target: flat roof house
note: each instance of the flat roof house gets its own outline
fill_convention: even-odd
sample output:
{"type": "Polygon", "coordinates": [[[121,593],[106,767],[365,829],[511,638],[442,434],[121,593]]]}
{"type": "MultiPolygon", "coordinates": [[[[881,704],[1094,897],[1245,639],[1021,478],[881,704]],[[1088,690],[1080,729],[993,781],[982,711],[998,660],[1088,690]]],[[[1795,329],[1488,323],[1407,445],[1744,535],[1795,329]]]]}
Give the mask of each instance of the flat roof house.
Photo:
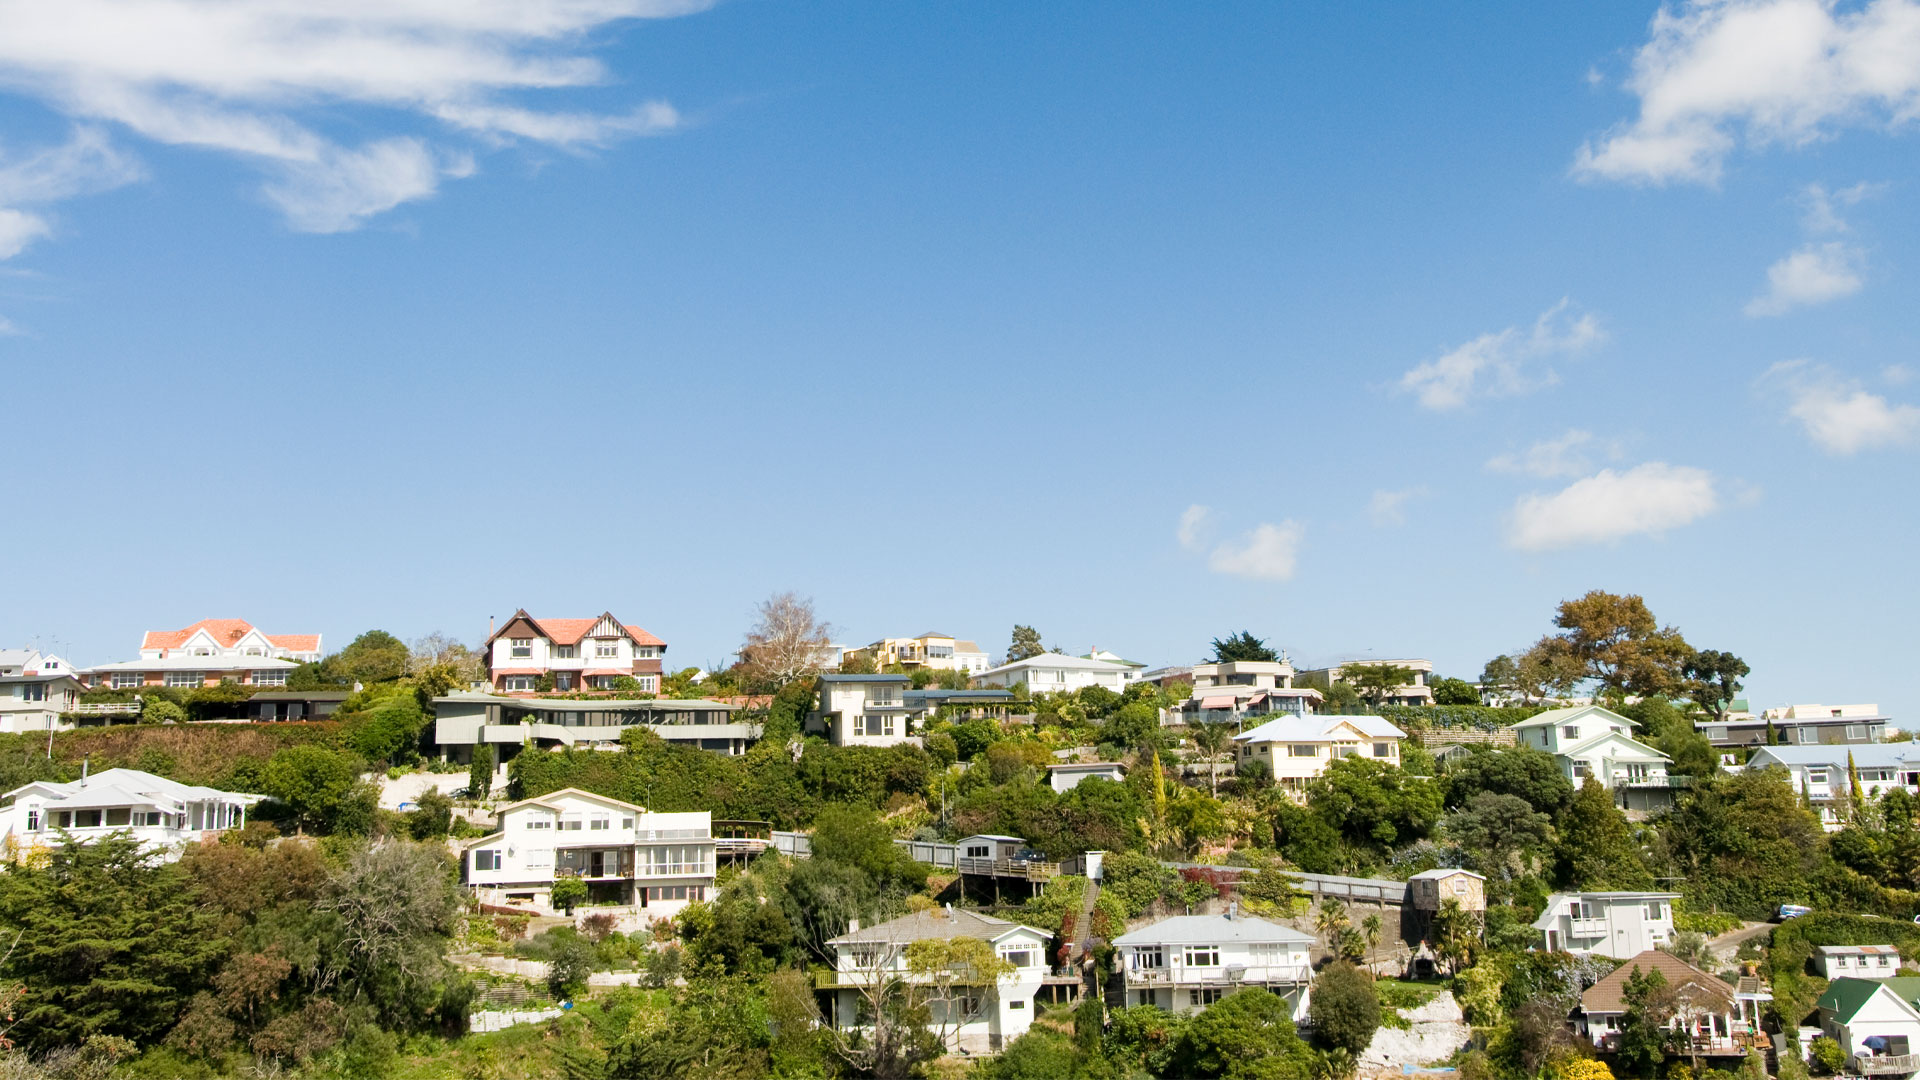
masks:
{"type": "Polygon", "coordinates": [[[991,666],[989,656],[975,641],[957,638],[941,632],[927,632],[915,637],[903,638],[884,638],[852,653],[870,661],[881,671],[897,666],[907,669],[954,670],[975,673],[986,670],[991,666]]]}
{"type": "Polygon", "coordinates": [[[1879,743],[1887,733],[1892,719],[1881,713],[1878,704],[1829,705],[1808,704],[1766,709],[1760,717],[1730,713],[1724,720],[1701,722],[1700,729],[1717,748],[1755,747],[1767,745],[1770,730],[1777,745],[1796,746],[1832,744],[1858,745],[1879,743]]]}
{"type": "Polygon", "coordinates": [[[630,909],[654,918],[666,918],[711,895],[717,865],[710,812],[653,813],[633,804],[571,788],[514,803],[500,810],[496,832],[462,845],[463,880],[483,902],[551,910],[551,886],[562,876],[577,876],[589,886],[591,903],[630,909]]]}
{"type": "Polygon", "coordinates": [[[1189,724],[1195,720],[1243,722],[1248,719],[1279,713],[1306,715],[1315,712],[1324,700],[1318,689],[1293,687],[1294,670],[1288,661],[1217,662],[1194,665],[1189,671],[1192,685],[1192,695],[1178,707],[1179,716],[1189,724]]]}
{"type": "Polygon", "coordinates": [[[495,746],[497,764],[503,766],[525,746],[614,748],[628,728],[645,728],[666,741],[691,745],[729,755],[742,754],[760,735],[759,725],[735,722],[740,706],[700,699],[575,699],[508,697],[476,693],[457,693],[435,699],[434,739],[444,760],[471,762],[473,748],[483,743],[495,746]]]}
{"type": "Polygon", "coordinates": [[[1038,655],[991,668],[976,674],[974,680],[977,686],[1010,689],[1016,685],[1026,685],[1030,693],[1072,692],[1090,686],[1100,686],[1118,693],[1138,677],[1138,669],[1129,665],[1056,653],[1043,653],[1038,655]]]}
{"type": "Polygon", "coordinates": [[[1420,658],[1405,659],[1355,659],[1327,668],[1313,670],[1301,673],[1325,676],[1330,683],[1348,681],[1349,669],[1365,666],[1391,666],[1409,669],[1412,673],[1411,681],[1394,688],[1383,697],[1382,704],[1429,705],[1433,704],[1433,691],[1428,682],[1434,671],[1432,660],[1420,658]]]}
{"type": "Polygon", "coordinates": [[[911,681],[908,676],[895,674],[826,674],[818,677],[818,698],[807,722],[807,730],[825,735],[835,745],[888,746],[903,743],[920,744],[907,698],[911,681]]]}
{"type": "Polygon", "coordinates": [[[18,856],[71,839],[86,844],[122,832],[171,861],[184,843],[211,839],[223,831],[244,826],[247,809],[264,797],[184,784],[140,770],[113,768],[69,782],[36,781],[6,793],[7,805],[0,811],[8,850],[18,856]]]}
{"type": "Polygon", "coordinates": [[[63,673],[0,675],[0,732],[14,733],[60,730],[73,726],[60,718],[75,711],[83,686],[73,675],[63,673]]]}
{"type": "Polygon", "coordinates": [[[1595,891],[1552,894],[1532,929],[1540,932],[1540,945],[1544,950],[1625,958],[1658,948],[1674,938],[1672,902],[1680,896],[1674,893],[1625,891],[1595,891]]]}

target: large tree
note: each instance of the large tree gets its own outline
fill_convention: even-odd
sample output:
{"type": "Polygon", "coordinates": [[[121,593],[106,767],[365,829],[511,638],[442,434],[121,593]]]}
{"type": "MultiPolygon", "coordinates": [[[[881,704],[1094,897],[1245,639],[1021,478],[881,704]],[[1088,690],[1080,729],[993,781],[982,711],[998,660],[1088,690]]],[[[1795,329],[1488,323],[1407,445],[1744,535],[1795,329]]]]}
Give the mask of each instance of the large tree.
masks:
{"type": "Polygon", "coordinates": [[[1010,663],[1040,655],[1046,651],[1040,634],[1031,626],[1016,624],[1012,631],[1011,642],[1006,655],[1005,662],[1010,663]]]}
{"type": "Polygon", "coordinates": [[[739,652],[741,664],[750,678],[761,684],[782,687],[803,676],[819,671],[831,638],[831,627],[817,617],[812,601],[788,590],[762,601],[757,610],[757,621],[747,632],[739,652]]]}
{"type": "Polygon", "coordinates": [[[335,671],[344,678],[365,685],[394,681],[406,674],[412,654],[407,645],[395,636],[383,630],[371,630],[361,634],[338,653],[327,659],[335,671]]]}
{"type": "Polygon", "coordinates": [[[1279,654],[1263,640],[1252,635],[1250,631],[1243,630],[1224,639],[1216,638],[1211,643],[1214,662],[1274,662],[1279,660],[1279,654]]]}
{"type": "Polygon", "coordinates": [[[1528,802],[1516,796],[1482,791],[1474,796],[1466,805],[1446,819],[1447,834],[1474,856],[1482,871],[1503,880],[1512,876],[1516,855],[1523,860],[1522,871],[1530,869],[1528,856],[1533,852],[1544,849],[1551,839],[1551,820],[1547,814],[1536,812],[1528,802]]]}
{"type": "Polygon", "coordinates": [[[1742,688],[1740,680],[1750,673],[1750,666],[1734,654],[1718,650],[1699,650],[1682,665],[1685,691],[1698,706],[1718,720],[1723,719],[1727,710],[1742,688]]]}
{"type": "Polygon", "coordinates": [[[1614,805],[1611,793],[1589,775],[1575,795],[1571,807],[1559,824],[1559,882],[1563,887],[1580,890],[1626,890],[1651,888],[1654,881],[1624,816],[1614,805]]]}
{"type": "Polygon", "coordinates": [[[1617,595],[1594,589],[1580,598],[1560,603],[1555,622],[1561,633],[1543,637],[1518,663],[1524,672],[1530,662],[1560,692],[1571,688],[1567,678],[1577,671],[1577,679],[1594,681],[1608,697],[1643,696],[1673,692],[1684,684],[1682,669],[1694,652],[1676,628],[1659,624],[1640,595],[1617,595]]]}
{"type": "Polygon", "coordinates": [[[1341,680],[1353,686],[1357,693],[1371,705],[1377,706],[1396,689],[1413,684],[1417,673],[1410,667],[1388,663],[1362,662],[1351,662],[1343,666],[1341,680]]]}

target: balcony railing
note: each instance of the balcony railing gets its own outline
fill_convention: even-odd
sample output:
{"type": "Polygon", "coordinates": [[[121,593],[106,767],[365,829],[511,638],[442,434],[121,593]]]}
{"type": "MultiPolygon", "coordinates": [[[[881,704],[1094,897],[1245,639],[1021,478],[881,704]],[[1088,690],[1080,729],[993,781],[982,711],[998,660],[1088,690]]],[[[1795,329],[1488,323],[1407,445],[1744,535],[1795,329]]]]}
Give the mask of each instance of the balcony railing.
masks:
{"type": "Polygon", "coordinates": [[[1920,1071],[1920,1054],[1906,1054],[1902,1055],[1857,1055],[1852,1059],[1854,1071],[1863,1075],[1909,1075],[1920,1071]]]}
{"type": "Polygon", "coordinates": [[[957,869],[960,873],[1019,879],[1029,881],[1045,881],[1058,876],[1061,872],[1059,863],[1020,860],[962,857],[957,860],[957,869]]]}
{"type": "Polygon", "coordinates": [[[1303,964],[1275,965],[1236,965],[1217,967],[1152,968],[1129,970],[1126,974],[1128,983],[1157,986],[1189,986],[1260,985],[1276,983],[1305,983],[1312,979],[1311,965],[1303,964]]]}
{"type": "Polygon", "coordinates": [[[141,702],[135,701],[119,703],[84,703],[75,705],[70,711],[74,715],[87,716],[137,715],[141,710],[141,702]]]}

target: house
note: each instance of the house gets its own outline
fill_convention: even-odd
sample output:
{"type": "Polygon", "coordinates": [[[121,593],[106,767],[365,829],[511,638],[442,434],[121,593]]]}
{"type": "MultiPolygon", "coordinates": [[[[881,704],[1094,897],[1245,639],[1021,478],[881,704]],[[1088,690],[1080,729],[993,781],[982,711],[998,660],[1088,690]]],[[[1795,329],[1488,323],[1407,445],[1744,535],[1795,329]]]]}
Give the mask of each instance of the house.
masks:
{"type": "Polygon", "coordinates": [[[253,722],[272,722],[314,720],[330,716],[351,694],[346,691],[270,691],[255,693],[246,703],[246,719],[253,722]]]}
{"type": "Polygon", "coordinates": [[[62,721],[61,716],[74,713],[84,688],[76,677],[65,673],[36,673],[0,676],[0,732],[15,733],[64,729],[72,725],[62,721]]]}
{"type": "Polygon", "coordinates": [[[1833,980],[1817,1002],[1820,1031],[1837,1042],[1847,1057],[1849,1072],[1869,1076],[1911,1076],[1920,1071],[1920,995],[1920,977],[1869,979],[1848,976],[1833,980]]]}
{"type": "Polygon", "coordinates": [[[1236,762],[1240,768],[1255,760],[1268,765],[1278,785],[1300,795],[1310,781],[1324,773],[1331,762],[1341,757],[1362,756],[1397,767],[1400,762],[1400,744],[1407,734],[1380,716],[1348,716],[1284,715],[1235,736],[1236,762]]]}
{"type": "Polygon", "coordinates": [[[1434,665],[1430,659],[1365,659],[1348,661],[1331,667],[1306,671],[1300,674],[1322,677],[1329,683],[1348,681],[1349,669],[1363,666],[1391,666],[1409,669],[1413,672],[1411,683],[1400,685],[1388,692],[1378,704],[1433,705],[1433,691],[1428,681],[1434,672],[1434,665]]]}
{"type": "Polygon", "coordinates": [[[1152,1004],[1170,1012],[1196,1012],[1233,991],[1249,987],[1263,987],[1286,999],[1297,1022],[1306,1016],[1313,973],[1309,957],[1316,940],[1309,934],[1264,919],[1241,915],[1232,907],[1226,914],[1175,916],[1113,938],[1126,985],[1125,1006],[1152,1004]]]}
{"type": "Polygon", "coordinates": [[[1582,994],[1577,1029],[1598,1048],[1609,1053],[1618,1049],[1627,1007],[1625,993],[1628,981],[1636,971],[1644,975],[1657,972],[1665,979],[1676,1003],[1669,1026],[1681,1033],[1688,1052],[1704,1056],[1743,1056],[1753,1049],[1765,1049],[1767,1036],[1760,1032],[1757,1002],[1737,1001],[1734,987],[1666,952],[1652,949],[1640,952],[1582,994]]]}
{"type": "Polygon", "coordinates": [[[0,649],[0,677],[27,675],[70,674],[74,671],[64,659],[51,654],[45,654],[34,648],[0,649]]]}
{"type": "Polygon", "coordinates": [[[1404,908],[1410,915],[1411,940],[1425,938],[1436,916],[1447,901],[1457,901],[1463,911],[1483,918],[1487,907],[1484,876],[1467,870],[1455,868],[1436,868],[1409,876],[1404,908]]]}
{"type": "Polygon", "coordinates": [[[1555,756],[1563,772],[1577,788],[1589,777],[1614,794],[1617,803],[1630,811],[1655,809],[1672,804],[1672,789],[1685,781],[1668,776],[1669,757],[1632,737],[1632,721],[1597,704],[1547,710],[1511,727],[1518,744],[1543,750],[1555,756]]]}
{"type": "Polygon", "coordinates": [[[1281,713],[1303,715],[1314,713],[1324,700],[1319,690],[1293,687],[1294,671],[1290,663],[1283,660],[1218,662],[1195,665],[1190,669],[1192,693],[1178,708],[1180,718],[1189,723],[1195,720],[1243,722],[1247,718],[1281,713]]]}
{"type": "Polygon", "coordinates": [[[1092,762],[1088,763],[1062,763],[1048,766],[1049,785],[1058,793],[1062,794],[1076,787],[1085,779],[1098,778],[1118,783],[1124,780],[1124,767],[1118,762],[1092,762]]]}
{"type": "Polygon", "coordinates": [[[937,632],[929,632],[912,638],[884,638],[849,654],[872,662],[876,670],[883,671],[896,666],[906,669],[951,670],[973,673],[987,670],[990,665],[989,657],[976,642],[937,632]]]}
{"type": "Polygon", "coordinates": [[[1130,681],[1138,681],[1139,674],[1147,669],[1148,665],[1144,663],[1127,659],[1108,650],[1092,647],[1088,654],[1081,654],[1080,659],[1089,659],[1118,664],[1132,669],[1136,674],[1130,681]]]}
{"type": "Polygon", "coordinates": [[[1849,763],[1858,778],[1863,794],[1871,798],[1894,786],[1904,787],[1909,793],[1920,794],[1920,743],[1882,743],[1869,745],[1826,744],[1791,746],[1763,746],[1753,751],[1746,764],[1745,769],[1784,768],[1795,790],[1804,794],[1828,831],[1837,831],[1849,816],[1850,788],[1849,763]]]}
{"type": "Polygon", "coordinates": [[[1891,721],[1875,704],[1832,705],[1808,704],[1766,709],[1759,718],[1730,711],[1722,720],[1702,722],[1699,727],[1713,745],[1722,748],[1756,747],[1768,745],[1770,731],[1775,744],[1788,746],[1877,744],[1884,738],[1891,721]]]}
{"type": "Polygon", "coordinates": [[[1671,903],[1680,896],[1673,893],[1617,891],[1558,893],[1550,895],[1543,913],[1531,928],[1541,932],[1540,946],[1547,951],[1563,951],[1576,954],[1595,954],[1616,958],[1635,956],[1671,941],[1675,933],[1671,903]]]}
{"type": "Polygon", "coordinates": [[[223,682],[255,686],[285,686],[287,673],[302,663],[321,659],[321,634],[268,635],[242,619],[207,619],[175,631],[148,631],[143,635],[138,659],[92,666],[77,673],[88,688],[135,689],[145,686],[188,688],[217,685],[223,682]]]}
{"type": "Polygon", "coordinates": [[[633,909],[653,918],[666,918],[712,895],[716,865],[715,845],[710,812],[655,813],[626,802],[570,788],[513,803],[499,811],[496,832],[463,844],[462,879],[482,903],[526,906],[550,911],[552,885],[561,876],[578,876],[589,886],[590,903],[633,909]]]}
{"type": "Polygon", "coordinates": [[[948,1049],[954,1052],[996,1051],[1029,1029],[1039,1006],[1035,1000],[1048,974],[1046,953],[1052,934],[1033,927],[950,907],[920,911],[863,929],[855,919],[846,932],[825,943],[834,951],[834,972],[823,983],[832,990],[831,1024],[840,1029],[858,1028],[870,1012],[873,1000],[899,992],[943,998],[927,1002],[931,1026],[947,1035],[948,1049]],[[937,994],[934,977],[909,971],[908,948],[916,942],[950,940],[968,937],[986,942],[1013,968],[989,986],[959,987],[937,994]]]}
{"type": "Polygon", "coordinates": [[[818,700],[807,722],[807,730],[825,735],[835,745],[889,746],[901,743],[920,744],[905,696],[911,684],[907,675],[826,674],[819,676],[818,700]]]}
{"type": "Polygon", "coordinates": [[[741,755],[760,735],[759,725],[735,722],[740,706],[701,699],[567,699],[510,697],[462,692],[434,699],[435,715],[434,740],[444,761],[471,762],[474,747],[485,744],[494,746],[497,765],[502,769],[524,746],[614,748],[628,729],[644,728],[664,740],[730,755],[741,755]]]}
{"type": "Polygon", "coordinates": [[[1099,686],[1118,693],[1137,678],[1138,670],[1125,664],[1084,658],[1049,652],[990,668],[976,674],[973,679],[977,686],[1010,689],[1017,685],[1026,685],[1030,693],[1051,692],[1073,692],[1089,686],[1099,686]]]}
{"type": "Polygon", "coordinates": [[[1899,976],[1901,968],[1901,957],[1898,949],[1891,945],[1820,946],[1816,950],[1813,959],[1816,970],[1823,978],[1833,979],[1843,977],[1870,979],[1885,979],[1899,976]]]}
{"type": "Polygon", "coordinates": [[[24,857],[69,839],[86,844],[122,832],[170,861],[185,843],[211,839],[224,830],[244,827],[248,808],[264,798],[260,795],[230,792],[181,783],[138,770],[114,767],[70,782],[36,781],[6,793],[4,841],[11,856],[24,857]]]}
{"type": "Polygon", "coordinates": [[[931,687],[920,690],[907,689],[902,695],[910,721],[915,730],[919,730],[934,717],[957,720],[991,717],[1004,718],[1017,703],[1013,692],[1002,689],[978,689],[958,690],[931,687]]]}
{"type": "Polygon", "coordinates": [[[488,680],[497,691],[530,694],[543,689],[542,682],[550,677],[552,691],[563,692],[597,689],[612,690],[620,678],[636,679],[638,692],[658,693],[667,643],[640,627],[623,623],[608,612],[596,618],[534,619],[521,608],[488,638],[484,651],[488,680]]]}

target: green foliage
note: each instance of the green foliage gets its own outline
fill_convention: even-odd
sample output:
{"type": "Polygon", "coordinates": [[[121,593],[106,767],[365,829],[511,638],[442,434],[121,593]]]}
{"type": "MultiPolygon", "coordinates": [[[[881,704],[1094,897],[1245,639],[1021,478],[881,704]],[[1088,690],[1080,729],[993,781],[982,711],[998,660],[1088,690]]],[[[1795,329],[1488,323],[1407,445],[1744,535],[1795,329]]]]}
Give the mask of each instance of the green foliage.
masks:
{"type": "Polygon", "coordinates": [[[494,749],[491,744],[482,743],[474,747],[469,768],[469,793],[472,798],[486,798],[491,792],[495,763],[494,749]]]}
{"type": "Polygon", "coordinates": [[[1536,812],[1526,800],[1517,796],[1481,791],[1446,820],[1447,835],[1468,852],[1478,868],[1492,879],[1502,881],[1512,877],[1516,857],[1530,865],[1532,854],[1546,849],[1552,837],[1551,820],[1547,814],[1536,812]]]}
{"type": "Polygon", "coordinates": [[[419,740],[428,722],[419,693],[411,687],[390,685],[363,692],[344,702],[336,715],[348,746],[369,762],[407,763],[418,759],[419,740]]]}
{"type": "MultiPolygon", "coordinates": [[[[563,927],[547,932],[546,936],[554,939],[548,950],[547,988],[556,999],[566,1000],[577,997],[586,992],[589,977],[599,965],[600,955],[595,944],[569,927],[563,927]]],[[[554,885],[557,893],[561,882],[578,882],[578,878],[562,878],[554,885]]]]}
{"type": "Polygon", "coordinates": [[[929,871],[925,865],[915,862],[902,847],[893,843],[893,835],[873,813],[851,806],[828,806],[815,817],[812,845],[813,859],[852,865],[870,876],[880,887],[897,886],[912,890],[924,887],[929,871]]]}
{"type": "Polygon", "coordinates": [[[1465,680],[1448,677],[1435,680],[1431,684],[1435,704],[1441,706],[1478,706],[1482,703],[1479,690],[1473,685],[1465,680]]]}
{"type": "Polygon", "coordinates": [[[572,875],[563,875],[556,878],[551,888],[550,901],[553,907],[564,910],[570,915],[577,906],[586,902],[589,897],[589,887],[580,877],[572,875]]]}
{"type": "Polygon", "coordinates": [[[1046,650],[1042,642],[1042,636],[1031,626],[1017,624],[1013,627],[1010,644],[1004,663],[1010,663],[1043,654],[1046,650]]]}
{"type": "Polygon", "coordinates": [[[154,697],[143,701],[139,719],[142,724],[176,724],[185,722],[187,717],[186,711],[182,706],[164,698],[154,697]]]}
{"type": "Polygon", "coordinates": [[[429,788],[419,796],[408,821],[408,830],[415,840],[445,839],[451,830],[453,804],[451,798],[436,788],[429,788]]]}
{"type": "Polygon", "coordinates": [[[1331,965],[1321,971],[1315,981],[1309,1004],[1309,1018],[1316,1040],[1326,1046],[1340,1048],[1357,1055],[1369,1046],[1381,1020],[1381,1005],[1372,977],[1350,963],[1342,961],[1331,965]]]}
{"type": "Polygon", "coordinates": [[[1699,908],[1725,910],[1752,918],[1765,918],[1778,904],[1802,902],[1809,892],[1809,882],[1821,872],[1827,839],[1815,815],[1803,808],[1783,770],[1759,770],[1697,779],[1678,799],[1659,830],[1656,853],[1674,874],[1685,878],[1683,889],[1689,901],[1699,908]]]}
{"type": "Polygon", "coordinates": [[[1442,731],[1449,729],[1480,731],[1493,731],[1512,726],[1545,710],[1546,706],[1525,706],[1497,707],[1474,704],[1437,704],[1429,706],[1385,704],[1378,707],[1377,714],[1407,731],[1442,731]]]}
{"type": "Polygon", "coordinates": [[[339,652],[330,657],[335,672],[348,681],[370,686],[379,683],[398,681],[405,674],[411,654],[406,645],[392,634],[379,630],[371,630],[361,634],[339,652]]]}
{"type": "Polygon", "coordinates": [[[1414,776],[1394,766],[1354,755],[1334,761],[1308,788],[1308,808],[1353,847],[1383,852],[1427,836],[1439,819],[1444,801],[1439,784],[1431,778],[1414,776]]]}
{"type": "Polygon", "coordinates": [[[1145,854],[1137,852],[1108,853],[1103,862],[1102,894],[1116,896],[1124,906],[1127,918],[1136,918],[1146,913],[1154,902],[1170,895],[1179,883],[1179,873],[1145,854]]]}
{"type": "Polygon", "coordinates": [[[1224,639],[1216,638],[1211,642],[1214,662],[1274,662],[1279,660],[1279,654],[1261,639],[1253,636],[1249,631],[1243,630],[1224,639]]]}
{"type": "Polygon", "coordinates": [[[1838,1075],[1846,1071],[1847,1060],[1845,1051],[1837,1041],[1825,1035],[1814,1037],[1809,1046],[1809,1055],[1814,1071],[1818,1075],[1838,1075]]]}
{"type": "Polygon", "coordinates": [[[1658,969],[1644,972],[1636,966],[1628,975],[1622,994],[1625,1009],[1619,1037],[1618,1059],[1623,1067],[1644,1078],[1654,1078],[1676,1036],[1669,1025],[1675,1012],[1672,992],[1664,975],[1658,969]]]}
{"type": "Polygon", "coordinates": [[[1191,1019],[1182,1033],[1171,1063],[1175,1071],[1161,1075],[1237,1080],[1269,1077],[1308,1080],[1313,1059],[1310,1048],[1297,1036],[1286,1000],[1263,989],[1248,988],[1226,996],[1191,1019]]]}
{"type": "Polygon", "coordinates": [[[1445,775],[1446,794],[1445,801],[1447,808],[1461,808],[1481,793],[1512,796],[1523,800],[1535,810],[1556,818],[1571,808],[1575,790],[1552,754],[1532,747],[1516,746],[1475,752],[1448,764],[1445,775]]]}
{"type": "Polygon", "coordinates": [[[1052,1080],[1085,1076],[1086,1058],[1077,1049],[1072,1038],[1049,1027],[1036,1026],[1010,1043],[999,1056],[988,1058],[969,1075],[979,1080],[1052,1080]]]}
{"type": "Polygon", "coordinates": [[[289,747],[278,752],[268,761],[261,780],[261,789],[287,807],[302,828],[332,829],[343,810],[348,807],[357,778],[358,763],[348,755],[321,747],[308,745],[289,747]]]}
{"type": "Polygon", "coordinates": [[[1574,796],[1571,807],[1561,821],[1557,869],[1558,882],[1566,888],[1581,890],[1627,890],[1652,888],[1653,877],[1623,815],[1614,805],[1610,793],[1589,776],[1574,796]]]}

